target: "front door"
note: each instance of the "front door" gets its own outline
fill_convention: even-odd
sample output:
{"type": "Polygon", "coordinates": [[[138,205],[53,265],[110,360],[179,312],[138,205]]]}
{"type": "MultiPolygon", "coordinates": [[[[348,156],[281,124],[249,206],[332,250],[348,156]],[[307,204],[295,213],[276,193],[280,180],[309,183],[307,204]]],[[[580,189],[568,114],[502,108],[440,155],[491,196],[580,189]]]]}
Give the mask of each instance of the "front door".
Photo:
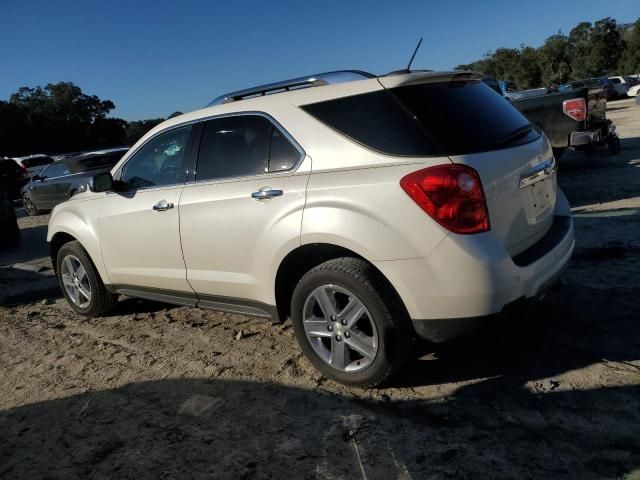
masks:
{"type": "Polygon", "coordinates": [[[157,290],[161,293],[182,292],[193,296],[193,291],[187,282],[185,266],[180,241],[178,205],[184,182],[185,168],[189,156],[187,152],[192,126],[182,126],[161,133],[152,138],[134,153],[114,176],[116,191],[107,193],[100,215],[100,231],[103,260],[111,283],[121,289],[143,288],[157,290]]]}

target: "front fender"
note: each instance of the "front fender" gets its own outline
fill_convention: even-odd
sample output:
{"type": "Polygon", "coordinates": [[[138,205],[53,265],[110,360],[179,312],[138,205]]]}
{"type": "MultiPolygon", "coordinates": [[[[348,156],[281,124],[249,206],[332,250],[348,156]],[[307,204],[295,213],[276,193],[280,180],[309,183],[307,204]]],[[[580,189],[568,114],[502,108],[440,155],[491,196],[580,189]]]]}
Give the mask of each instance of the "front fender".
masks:
{"type": "Polygon", "coordinates": [[[100,246],[99,233],[99,215],[102,197],[81,201],[69,201],[56,206],[52,212],[48,227],[47,240],[50,243],[56,234],[63,233],[70,235],[80,242],[88,253],[105,284],[110,283],[102,257],[100,246]]]}

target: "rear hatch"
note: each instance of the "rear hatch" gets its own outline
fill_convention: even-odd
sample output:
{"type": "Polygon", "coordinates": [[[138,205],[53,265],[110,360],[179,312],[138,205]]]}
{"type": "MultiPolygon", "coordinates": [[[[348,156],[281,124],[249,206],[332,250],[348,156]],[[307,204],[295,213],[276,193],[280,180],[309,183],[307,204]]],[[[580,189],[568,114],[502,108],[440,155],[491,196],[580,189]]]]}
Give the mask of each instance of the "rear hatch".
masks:
{"type": "Polygon", "coordinates": [[[453,163],[469,165],[477,171],[481,179],[487,203],[491,230],[512,256],[519,254],[538,241],[552,226],[557,188],[555,163],[547,138],[506,100],[482,82],[479,76],[463,73],[444,76],[421,74],[381,77],[380,82],[419,124],[430,143],[433,155],[447,155],[453,163]]]}

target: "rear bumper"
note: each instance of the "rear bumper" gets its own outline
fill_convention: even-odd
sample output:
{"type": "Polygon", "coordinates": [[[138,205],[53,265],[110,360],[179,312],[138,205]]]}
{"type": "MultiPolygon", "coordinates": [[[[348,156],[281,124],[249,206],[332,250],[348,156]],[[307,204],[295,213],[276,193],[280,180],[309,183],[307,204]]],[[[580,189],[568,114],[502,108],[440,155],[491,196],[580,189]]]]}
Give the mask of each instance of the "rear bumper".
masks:
{"type": "Polygon", "coordinates": [[[587,145],[600,142],[601,138],[600,130],[593,131],[571,132],[570,137],[569,146],[578,146],[587,145]]]}
{"type": "Polygon", "coordinates": [[[597,125],[592,125],[592,128],[596,126],[598,127],[596,129],[589,131],[575,132],[571,133],[570,138],[569,145],[578,148],[596,143],[599,143],[605,140],[613,133],[615,133],[616,127],[610,120],[605,120],[597,123],[597,125]]]}
{"type": "Polygon", "coordinates": [[[467,333],[491,316],[504,312],[512,311],[514,305],[524,303],[541,295],[559,278],[569,261],[575,245],[573,223],[569,212],[556,212],[557,216],[551,229],[542,239],[526,251],[512,258],[490,233],[471,236],[449,235],[429,257],[376,263],[377,267],[385,274],[402,298],[413,322],[416,333],[426,339],[439,342],[467,333]]]}

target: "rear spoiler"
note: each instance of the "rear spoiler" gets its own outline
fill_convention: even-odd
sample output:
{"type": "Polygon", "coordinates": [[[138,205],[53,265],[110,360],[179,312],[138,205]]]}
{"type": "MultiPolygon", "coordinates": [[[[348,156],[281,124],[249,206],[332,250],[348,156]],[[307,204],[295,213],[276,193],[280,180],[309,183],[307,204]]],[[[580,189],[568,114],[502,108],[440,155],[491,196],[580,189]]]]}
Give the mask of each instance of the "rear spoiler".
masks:
{"type": "Polygon", "coordinates": [[[391,88],[430,83],[463,82],[481,80],[485,78],[485,75],[471,71],[455,71],[451,72],[417,72],[404,75],[394,75],[378,77],[378,80],[384,88],[391,88]]]}

